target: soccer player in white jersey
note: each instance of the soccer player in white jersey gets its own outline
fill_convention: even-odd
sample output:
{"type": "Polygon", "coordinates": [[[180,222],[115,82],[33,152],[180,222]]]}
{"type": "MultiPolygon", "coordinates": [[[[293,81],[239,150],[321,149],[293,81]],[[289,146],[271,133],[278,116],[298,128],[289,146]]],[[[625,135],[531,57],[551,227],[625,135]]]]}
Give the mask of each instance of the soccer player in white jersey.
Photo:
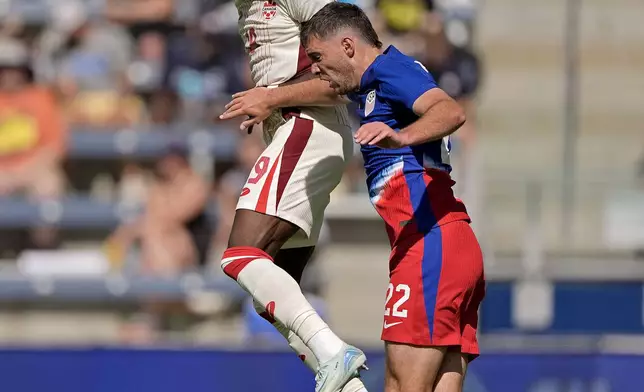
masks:
{"type": "Polygon", "coordinates": [[[236,0],[240,31],[250,58],[251,75],[256,85],[253,89],[235,95],[220,118],[249,117],[241,126],[242,130],[262,131],[268,146],[257,162],[241,193],[228,245],[221,262],[223,271],[254,297],[255,309],[282,333],[301,359],[316,372],[316,392],[353,392],[366,391],[359,377],[359,371],[364,368],[366,357],[362,351],[347,344],[334,334],[305,298],[298,284],[305,266],[315,247],[330,194],[340,181],[346,165],[352,156],[353,142],[347,112],[328,83],[312,77],[310,62],[300,42],[300,24],[308,20],[321,8],[333,0],[282,0],[278,1],[236,0]]]}

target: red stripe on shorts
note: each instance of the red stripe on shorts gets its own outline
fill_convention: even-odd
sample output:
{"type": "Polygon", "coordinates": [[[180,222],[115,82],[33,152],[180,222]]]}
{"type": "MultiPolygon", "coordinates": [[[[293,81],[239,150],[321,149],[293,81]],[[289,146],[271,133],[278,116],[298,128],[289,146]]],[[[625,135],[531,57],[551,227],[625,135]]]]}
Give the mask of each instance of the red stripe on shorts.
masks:
{"type": "Polygon", "coordinates": [[[276,208],[279,204],[287,184],[311,136],[313,128],[313,121],[296,117],[292,130],[284,146],[282,162],[278,179],[277,191],[276,208]]]}
{"type": "Polygon", "coordinates": [[[271,168],[265,183],[260,193],[258,201],[256,206],[255,211],[262,213],[266,213],[267,207],[268,199],[273,178],[275,172],[278,164],[279,164],[282,153],[280,153],[271,168]]]}

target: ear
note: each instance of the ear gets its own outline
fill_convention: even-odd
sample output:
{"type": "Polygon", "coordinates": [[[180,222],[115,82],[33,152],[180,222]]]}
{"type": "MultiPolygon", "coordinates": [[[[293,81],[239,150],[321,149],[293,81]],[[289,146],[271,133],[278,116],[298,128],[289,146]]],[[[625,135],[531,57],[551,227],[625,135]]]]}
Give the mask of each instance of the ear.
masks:
{"type": "Polygon", "coordinates": [[[344,37],[341,42],[343,49],[345,53],[349,58],[353,58],[355,55],[355,47],[356,41],[349,37],[344,37]]]}

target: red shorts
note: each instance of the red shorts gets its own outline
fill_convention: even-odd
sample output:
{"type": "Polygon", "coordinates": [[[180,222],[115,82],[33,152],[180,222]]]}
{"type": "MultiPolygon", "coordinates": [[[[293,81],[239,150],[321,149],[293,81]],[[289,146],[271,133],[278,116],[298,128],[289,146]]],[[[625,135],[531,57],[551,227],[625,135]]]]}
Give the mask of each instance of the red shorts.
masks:
{"type": "MultiPolygon", "coordinates": [[[[387,225],[392,247],[390,258],[390,282],[387,290],[382,338],[386,341],[423,346],[459,346],[462,352],[473,358],[480,354],[477,340],[478,308],[485,294],[485,285],[482,253],[477,239],[469,224],[466,214],[461,211],[446,214],[440,213],[434,198],[429,201],[432,191],[423,191],[431,181],[426,174],[422,176],[394,176],[388,182],[389,186],[375,206],[387,225]],[[409,211],[404,206],[409,199],[409,211]],[[449,219],[450,215],[454,218],[461,217],[466,219],[449,219]],[[397,194],[388,198],[390,192],[397,194]]],[[[446,195],[442,200],[450,199],[446,195]]]]}

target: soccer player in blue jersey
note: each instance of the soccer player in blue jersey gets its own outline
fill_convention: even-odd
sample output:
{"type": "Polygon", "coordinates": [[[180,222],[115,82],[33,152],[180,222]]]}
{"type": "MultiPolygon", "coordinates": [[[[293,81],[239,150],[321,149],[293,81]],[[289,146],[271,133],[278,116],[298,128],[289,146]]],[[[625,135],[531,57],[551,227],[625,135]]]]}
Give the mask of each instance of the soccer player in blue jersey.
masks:
{"type": "Polygon", "coordinates": [[[389,262],[390,280],[386,296],[382,338],[385,342],[387,361],[385,387],[387,392],[461,392],[467,363],[479,354],[476,332],[478,322],[477,312],[485,290],[482,253],[463,202],[454,197],[449,163],[450,135],[465,122],[462,108],[440,88],[422,64],[391,46],[384,50],[367,16],[355,5],[335,2],[326,5],[302,27],[301,37],[315,73],[338,93],[359,104],[358,113],[362,124],[354,137],[363,154],[371,202],[384,220],[392,249],[389,262]]]}

